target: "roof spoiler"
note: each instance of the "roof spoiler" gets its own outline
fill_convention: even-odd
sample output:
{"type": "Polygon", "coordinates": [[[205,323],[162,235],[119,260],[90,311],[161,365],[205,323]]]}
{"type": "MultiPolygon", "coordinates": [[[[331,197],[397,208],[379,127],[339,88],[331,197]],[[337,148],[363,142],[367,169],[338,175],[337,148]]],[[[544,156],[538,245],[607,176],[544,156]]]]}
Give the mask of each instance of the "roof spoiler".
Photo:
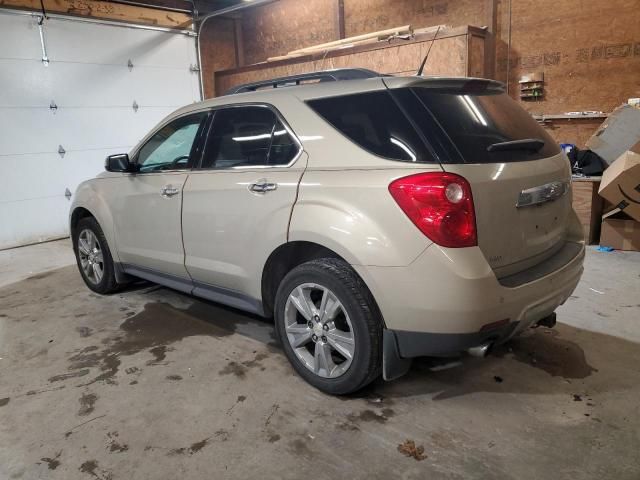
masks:
{"type": "Polygon", "coordinates": [[[383,80],[386,86],[391,89],[407,87],[416,87],[436,89],[453,93],[457,93],[470,94],[486,92],[505,92],[505,84],[496,80],[468,77],[426,77],[411,76],[407,77],[398,77],[386,78],[383,80]]]}
{"type": "Polygon", "coordinates": [[[266,88],[279,88],[299,85],[308,82],[322,82],[333,81],[358,80],[372,78],[384,77],[389,76],[371,70],[360,68],[354,68],[352,69],[338,69],[313,72],[261,81],[252,83],[243,84],[230,89],[223,95],[230,95],[240,93],[250,92],[266,88]]]}

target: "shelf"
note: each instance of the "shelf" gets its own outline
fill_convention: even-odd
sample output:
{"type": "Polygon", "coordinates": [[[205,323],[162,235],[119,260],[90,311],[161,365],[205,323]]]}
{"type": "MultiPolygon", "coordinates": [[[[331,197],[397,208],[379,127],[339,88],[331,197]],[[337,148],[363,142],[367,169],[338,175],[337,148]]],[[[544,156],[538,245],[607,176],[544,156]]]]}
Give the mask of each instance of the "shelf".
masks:
{"type": "Polygon", "coordinates": [[[553,120],[566,119],[570,120],[591,119],[602,119],[606,118],[610,115],[606,113],[596,114],[577,115],[557,114],[553,114],[533,115],[534,119],[538,121],[553,120]]]}

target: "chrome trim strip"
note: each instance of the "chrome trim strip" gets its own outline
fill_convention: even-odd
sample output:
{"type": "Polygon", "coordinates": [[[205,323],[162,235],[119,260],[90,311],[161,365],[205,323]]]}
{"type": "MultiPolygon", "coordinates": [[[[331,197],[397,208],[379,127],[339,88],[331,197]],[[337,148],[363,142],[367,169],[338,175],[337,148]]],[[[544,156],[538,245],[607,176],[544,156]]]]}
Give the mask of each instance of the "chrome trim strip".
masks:
{"type": "Polygon", "coordinates": [[[569,182],[565,181],[555,181],[546,184],[523,190],[520,193],[516,204],[516,208],[520,208],[537,205],[551,201],[554,201],[562,197],[568,193],[570,188],[569,182]]]}

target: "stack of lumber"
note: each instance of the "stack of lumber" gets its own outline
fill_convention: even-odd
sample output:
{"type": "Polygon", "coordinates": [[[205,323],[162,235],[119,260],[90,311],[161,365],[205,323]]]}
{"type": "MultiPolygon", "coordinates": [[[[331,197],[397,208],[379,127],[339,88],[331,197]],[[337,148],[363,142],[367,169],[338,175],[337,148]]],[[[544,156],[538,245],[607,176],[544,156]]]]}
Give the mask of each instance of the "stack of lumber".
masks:
{"type": "Polygon", "coordinates": [[[325,53],[330,51],[378,41],[387,40],[394,38],[403,38],[407,39],[412,38],[414,32],[411,25],[403,25],[405,26],[387,29],[325,43],[299,49],[292,51],[283,56],[271,57],[267,59],[268,62],[282,60],[290,59],[307,55],[321,53],[325,53]]]}

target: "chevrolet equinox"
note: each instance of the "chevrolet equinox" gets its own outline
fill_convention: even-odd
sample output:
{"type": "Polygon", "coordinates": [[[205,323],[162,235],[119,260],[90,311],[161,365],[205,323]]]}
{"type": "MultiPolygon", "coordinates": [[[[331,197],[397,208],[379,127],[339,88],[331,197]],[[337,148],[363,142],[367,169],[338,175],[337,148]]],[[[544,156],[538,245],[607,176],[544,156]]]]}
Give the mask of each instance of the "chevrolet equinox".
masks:
{"type": "Polygon", "coordinates": [[[70,213],[70,229],[80,274],[90,289],[106,295],[136,277],[273,319],[286,356],[298,374],[318,389],[335,395],[357,391],[382,374],[387,381],[406,373],[412,358],[456,356],[464,352],[479,354],[535,325],[553,325],[555,309],[571,295],[583,272],[584,244],[582,230],[571,204],[571,170],[567,158],[546,131],[494,81],[468,78],[390,77],[358,69],[323,72],[244,85],[223,96],[181,108],[164,119],[129,153],[107,157],[106,171],[78,187],[70,213]]]}

